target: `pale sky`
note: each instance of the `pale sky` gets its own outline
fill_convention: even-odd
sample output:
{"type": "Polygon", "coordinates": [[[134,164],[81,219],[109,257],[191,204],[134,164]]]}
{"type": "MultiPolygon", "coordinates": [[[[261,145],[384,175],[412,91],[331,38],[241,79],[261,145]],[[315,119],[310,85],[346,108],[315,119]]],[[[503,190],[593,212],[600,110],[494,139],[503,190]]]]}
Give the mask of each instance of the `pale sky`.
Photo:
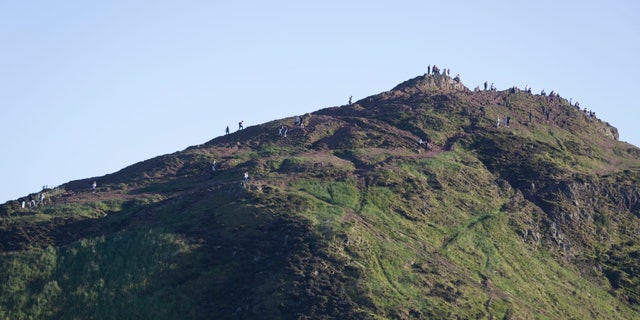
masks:
{"type": "Polygon", "coordinates": [[[234,132],[242,119],[246,127],[346,103],[350,95],[356,100],[391,89],[396,84],[425,73],[428,64],[451,69],[451,75],[458,74],[470,90],[488,80],[500,90],[528,85],[536,92],[553,90],[596,112],[596,116],[618,128],[621,140],[640,146],[637,76],[640,70],[640,1],[402,1],[223,1],[0,1],[0,147],[0,203],[39,191],[44,184],[53,187],[72,180],[103,176],[140,161],[200,144],[223,134],[227,124],[234,132]]]}

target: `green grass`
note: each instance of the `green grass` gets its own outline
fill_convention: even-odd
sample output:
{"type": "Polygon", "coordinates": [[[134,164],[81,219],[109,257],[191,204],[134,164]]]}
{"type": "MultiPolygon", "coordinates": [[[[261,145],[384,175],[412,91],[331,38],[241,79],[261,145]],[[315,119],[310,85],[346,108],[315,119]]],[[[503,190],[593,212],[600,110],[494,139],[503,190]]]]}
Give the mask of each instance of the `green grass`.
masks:
{"type": "Polygon", "coordinates": [[[109,237],[101,237],[84,239],[68,247],[57,249],[50,246],[42,249],[10,254],[0,255],[0,267],[3,271],[0,289],[1,304],[0,319],[48,318],[76,319],[97,318],[108,319],[139,318],[143,309],[145,318],[153,318],[154,313],[158,317],[179,319],[183,316],[178,311],[189,313],[189,306],[177,306],[171,298],[174,293],[171,288],[159,288],[158,275],[172,268],[172,263],[183,254],[192,250],[179,236],[158,230],[149,230],[133,233],[122,233],[109,237]]]}

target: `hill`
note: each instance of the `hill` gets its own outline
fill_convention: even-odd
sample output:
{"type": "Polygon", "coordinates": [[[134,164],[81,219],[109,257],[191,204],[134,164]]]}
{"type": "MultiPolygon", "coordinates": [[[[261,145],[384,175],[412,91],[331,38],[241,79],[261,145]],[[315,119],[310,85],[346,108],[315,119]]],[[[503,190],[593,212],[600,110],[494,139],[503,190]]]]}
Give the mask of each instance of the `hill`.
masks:
{"type": "Polygon", "coordinates": [[[44,205],[21,208],[21,199],[0,205],[0,317],[10,319],[405,319],[637,319],[640,315],[640,149],[618,140],[617,130],[590,112],[576,107],[560,96],[535,94],[514,88],[504,91],[472,91],[445,75],[433,74],[412,78],[390,90],[344,106],[323,109],[303,116],[298,126],[296,116],[250,127],[185,150],[143,161],[106,176],[73,181],[46,192],[44,205]],[[92,180],[99,184],[96,193],[91,190],[92,180]]]}

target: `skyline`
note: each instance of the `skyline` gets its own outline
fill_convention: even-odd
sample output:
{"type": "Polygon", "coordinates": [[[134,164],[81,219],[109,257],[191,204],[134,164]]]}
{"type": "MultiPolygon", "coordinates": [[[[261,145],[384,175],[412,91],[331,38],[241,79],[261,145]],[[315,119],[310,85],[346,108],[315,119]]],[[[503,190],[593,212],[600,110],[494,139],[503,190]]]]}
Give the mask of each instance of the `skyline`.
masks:
{"type": "Polygon", "coordinates": [[[0,102],[4,121],[0,129],[0,147],[5,152],[0,169],[0,203],[37,192],[45,185],[53,187],[74,180],[104,176],[138,162],[198,145],[223,134],[227,125],[233,133],[241,119],[246,127],[348,103],[350,95],[355,101],[388,90],[406,80],[426,73],[428,64],[451,69],[451,75],[460,74],[464,85],[471,90],[485,81],[493,82],[499,90],[529,86],[534,93],[553,91],[595,112],[597,117],[619,129],[620,140],[640,146],[640,136],[635,123],[640,117],[635,90],[640,64],[636,56],[640,49],[640,23],[635,17],[640,5],[628,0],[605,4],[594,1],[517,3],[502,1],[427,4],[420,1],[361,1],[306,4],[288,1],[213,4],[203,1],[170,2],[156,1],[93,3],[70,1],[60,4],[37,1],[33,3],[0,3],[0,36],[7,49],[0,53],[0,102]]]}

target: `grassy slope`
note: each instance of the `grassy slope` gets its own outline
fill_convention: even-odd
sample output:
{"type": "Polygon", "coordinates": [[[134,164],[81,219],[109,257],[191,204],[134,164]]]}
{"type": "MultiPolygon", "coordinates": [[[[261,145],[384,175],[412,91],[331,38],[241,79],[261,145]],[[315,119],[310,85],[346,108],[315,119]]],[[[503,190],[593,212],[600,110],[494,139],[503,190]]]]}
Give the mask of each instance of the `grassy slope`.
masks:
{"type": "Polygon", "coordinates": [[[0,317],[15,319],[34,318],[181,318],[458,318],[545,319],[570,318],[637,319],[637,265],[638,239],[633,186],[637,184],[638,158],[632,147],[602,137],[612,131],[606,124],[591,122],[575,111],[555,104],[555,120],[547,125],[539,108],[548,105],[540,96],[482,92],[474,94],[418,80],[344,108],[323,110],[310,116],[305,130],[294,128],[286,140],[275,135],[281,121],[264,124],[175,154],[155,158],[101,178],[102,189],[97,195],[84,191],[88,181],[71,182],[51,197],[56,204],[23,212],[13,204],[3,205],[0,304],[0,317]],[[511,113],[514,126],[495,130],[493,118],[511,113]],[[434,142],[433,151],[417,153],[415,147],[418,136],[434,142]],[[608,193],[601,201],[587,200],[595,189],[608,193]],[[243,171],[251,171],[251,181],[247,188],[239,183],[243,171]],[[611,207],[612,198],[627,192],[629,200],[611,207]],[[209,174],[208,162],[217,158],[220,170],[209,174]],[[529,110],[536,110],[533,125],[527,122],[529,110]]]}

